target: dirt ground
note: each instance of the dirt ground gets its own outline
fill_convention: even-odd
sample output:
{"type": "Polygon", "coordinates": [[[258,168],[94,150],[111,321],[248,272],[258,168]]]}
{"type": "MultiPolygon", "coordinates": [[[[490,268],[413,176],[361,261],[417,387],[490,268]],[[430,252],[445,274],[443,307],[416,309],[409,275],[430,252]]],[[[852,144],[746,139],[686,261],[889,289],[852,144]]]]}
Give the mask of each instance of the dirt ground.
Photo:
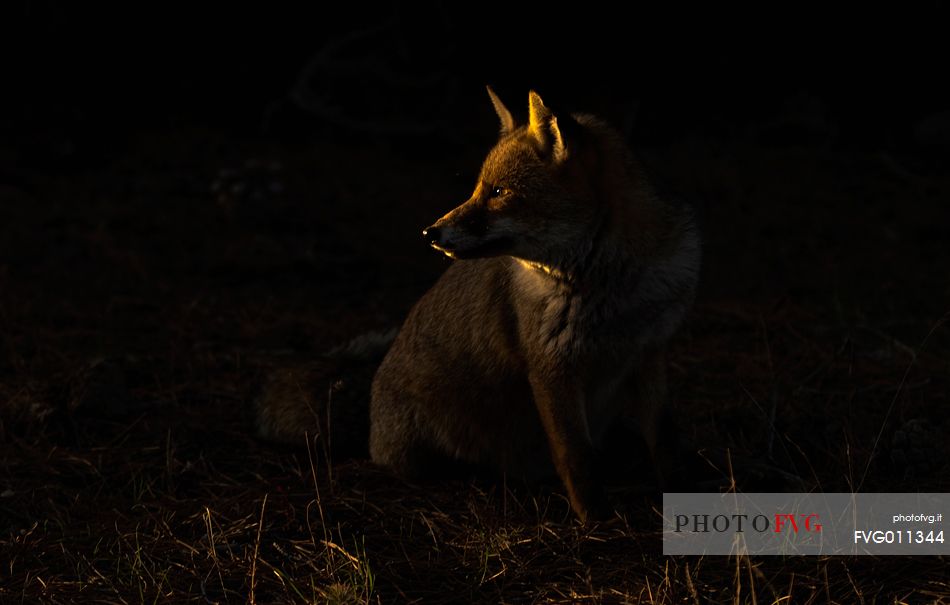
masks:
{"type": "MultiPolygon", "coordinates": [[[[292,143],[189,124],[149,129],[100,144],[53,134],[0,153],[9,167],[0,183],[0,597],[3,603],[278,602],[688,602],[949,602],[946,562],[934,557],[740,559],[661,556],[658,518],[648,497],[620,487],[612,493],[619,517],[587,528],[575,523],[559,488],[458,482],[418,485],[402,481],[362,460],[326,460],[318,451],[277,447],[254,438],[252,401],[269,370],[309,358],[364,331],[394,327],[447,264],[419,238],[420,229],[466,198],[494,128],[487,112],[472,132],[455,141],[346,137],[331,129],[292,143]]],[[[677,416],[687,441],[709,461],[708,473],[722,484],[804,491],[948,491],[947,411],[950,401],[950,179],[942,157],[824,141],[776,141],[752,131],[728,137],[687,137],[638,149],[659,180],[697,205],[704,234],[704,268],[697,305],[673,346],[671,376],[677,416]]]]}

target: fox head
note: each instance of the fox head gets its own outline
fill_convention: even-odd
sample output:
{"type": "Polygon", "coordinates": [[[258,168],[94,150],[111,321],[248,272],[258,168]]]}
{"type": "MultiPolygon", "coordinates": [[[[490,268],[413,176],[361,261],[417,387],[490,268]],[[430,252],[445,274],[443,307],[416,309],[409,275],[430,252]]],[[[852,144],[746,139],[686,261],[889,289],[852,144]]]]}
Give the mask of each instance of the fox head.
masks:
{"type": "Polygon", "coordinates": [[[588,237],[586,226],[593,224],[597,209],[592,202],[591,177],[580,173],[585,163],[579,151],[584,128],[571,116],[557,117],[534,91],[529,92],[529,117],[527,125],[517,125],[511,113],[489,87],[488,93],[501,122],[501,137],[485,159],[473,193],[469,199],[424,230],[423,235],[432,246],[452,258],[463,259],[501,255],[509,255],[529,261],[546,262],[561,255],[562,250],[576,249],[578,239],[588,237]]]}

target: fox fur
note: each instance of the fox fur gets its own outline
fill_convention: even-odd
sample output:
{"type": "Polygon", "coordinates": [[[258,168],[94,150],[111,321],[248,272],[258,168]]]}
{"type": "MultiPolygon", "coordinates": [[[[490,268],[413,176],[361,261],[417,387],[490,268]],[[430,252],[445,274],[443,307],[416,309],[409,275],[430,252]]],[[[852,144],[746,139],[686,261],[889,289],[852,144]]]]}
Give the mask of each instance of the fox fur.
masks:
{"type": "Polygon", "coordinates": [[[372,381],[369,449],[373,461],[413,477],[431,473],[440,460],[455,460],[530,478],[556,473],[564,483],[572,508],[583,522],[609,513],[596,453],[612,426],[620,424],[640,432],[661,478],[672,469],[671,438],[661,434],[666,402],[665,345],[683,320],[693,300],[700,266],[700,241],[690,208],[659,196],[619,134],[597,118],[585,114],[555,115],[534,91],[529,94],[528,121],[521,125],[490,88],[489,95],[501,122],[501,137],[486,157],[472,196],[423,232],[431,246],[456,260],[412,309],[372,381]]]}

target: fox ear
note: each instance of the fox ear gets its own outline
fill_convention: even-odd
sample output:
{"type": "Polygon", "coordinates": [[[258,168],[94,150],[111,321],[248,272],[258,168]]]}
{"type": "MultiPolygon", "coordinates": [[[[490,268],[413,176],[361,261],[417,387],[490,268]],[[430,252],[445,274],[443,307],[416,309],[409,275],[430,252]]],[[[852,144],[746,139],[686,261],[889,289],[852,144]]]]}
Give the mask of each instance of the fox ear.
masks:
{"type": "Polygon", "coordinates": [[[511,132],[515,129],[515,123],[511,113],[505,106],[500,99],[495,93],[490,86],[486,86],[487,91],[497,114],[501,122],[501,134],[505,135],[511,132]]]}
{"type": "Polygon", "coordinates": [[[556,164],[567,158],[567,151],[556,117],[550,109],[545,106],[540,96],[533,89],[529,94],[529,133],[536,142],[543,154],[553,159],[556,164]]]}

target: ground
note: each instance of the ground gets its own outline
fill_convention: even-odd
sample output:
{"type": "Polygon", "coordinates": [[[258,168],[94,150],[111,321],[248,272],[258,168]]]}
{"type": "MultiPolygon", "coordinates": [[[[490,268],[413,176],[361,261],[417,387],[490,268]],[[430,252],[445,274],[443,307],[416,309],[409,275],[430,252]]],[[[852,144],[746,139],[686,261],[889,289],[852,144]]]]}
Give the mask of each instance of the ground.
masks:
{"type": "MultiPolygon", "coordinates": [[[[361,459],[329,460],[320,451],[277,447],[254,438],[252,400],[269,370],[305,359],[364,331],[395,326],[449,262],[424,246],[419,230],[466,198],[492,131],[465,143],[349,138],[331,130],[303,141],[283,142],[179,123],[93,144],[54,133],[28,147],[0,182],[0,576],[1,602],[253,602],[260,603],[525,602],[950,602],[945,562],[935,557],[777,558],[663,557],[651,497],[618,486],[612,494],[619,515],[609,522],[583,527],[573,519],[559,487],[453,482],[420,485],[403,481],[361,459]]],[[[950,252],[950,178],[925,156],[822,141],[775,142],[752,131],[724,138],[685,137],[639,149],[658,179],[697,205],[705,236],[704,268],[697,305],[673,345],[671,377],[677,416],[687,442],[709,460],[709,473],[723,485],[830,491],[948,491],[947,417],[950,389],[950,252]]]]}

